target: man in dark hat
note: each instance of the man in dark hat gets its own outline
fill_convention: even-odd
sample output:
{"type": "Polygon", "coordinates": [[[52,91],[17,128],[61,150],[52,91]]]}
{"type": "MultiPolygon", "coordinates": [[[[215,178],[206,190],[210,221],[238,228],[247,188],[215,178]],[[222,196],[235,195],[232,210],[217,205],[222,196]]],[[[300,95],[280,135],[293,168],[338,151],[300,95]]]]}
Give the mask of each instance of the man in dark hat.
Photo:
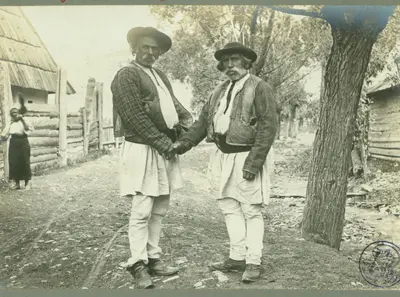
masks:
{"type": "Polygon", "coordinates": [[[276,102],[270,87],[267,83],[249,72],[250,68],[257,58],[257,54],[252,50],[237,42],[227,44],[223,49],[216,51],[215,58],[219,61],[217,68],[229,78],[216,88],[203,108],[199,118],[175,145],[177,149],[178,154],[182,154],[198,144],[205,138],[207,142],[212,142],[216,143],[215,151],[210,155],[209,170],[209,180],[218,190],[217,202],[224,215],[230,240],[230,251],[229,258],[224,261],[211,264],[211,269],[223,271],[243,271],[242,282],[251,282],[259,279],[263,244],[264,224],[261,210],[263,204],[269,203],[270,175],[273,169],[273,154],[272,147],[277,129],[276,102]]]}
{"type": "Polygon", "coordinates": [[[135,58],[129,65],[119,70],[111,84],[111,90],[113,95],[115,132],[116,136],[124,136],[124,142],[121,149],[120,178],[120,196],[132,198],[132,207],[128,230],[131,255],[127,263],[127,270],[135,277],[137,288],[152,288],[153,284],[150,275],[171,275],[178,272],[177,268],[168,267],[160,260],[161,250],[159,246],[161,227],[161,221],[168,209],[170,201],[170,191],[182,187],[178,155],[176,156],[173,144],[180,135],[183,129],[187,129],[192,123],[192,116],[182,105],[174,95],[171,84],[165,74],[152,66],[159,57],[170,49],[172,44],[171,39],[163,33],[151,27],[135,27],[128,32],[127,39],[135,58]]]}

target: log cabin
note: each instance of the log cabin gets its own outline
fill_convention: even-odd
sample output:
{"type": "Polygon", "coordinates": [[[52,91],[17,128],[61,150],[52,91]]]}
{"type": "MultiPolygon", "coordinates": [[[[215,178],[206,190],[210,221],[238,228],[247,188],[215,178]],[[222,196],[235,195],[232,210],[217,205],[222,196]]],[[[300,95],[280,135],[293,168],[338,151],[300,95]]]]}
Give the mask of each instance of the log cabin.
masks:
{"type": "Polygon", "coordinates": [[[370,108],[370,117],[368,137],[369,152],[371,157],[379,159],[400,162],[400,84],[393,84],[389,79],[385,79],[368,89],[367,95],[372,101],[370,108]]]}
{"type": "MultiPolygon", "coordinates": [[[[0,130],[1,132],[9,119],[8,110],[11,104],[17,102],[17,96],[20,92],[25,99],[25,103],[28,109],[28,113],[40,114],[42,113],[47,114],[58,110],[56,104],[49,102],[49,95],[55,94],[58,86],[58,78],[59,68],[33,26],[20,7],[11,7],[0,6],[0,130]]],[[[5,168],[4,145],[0,147],[0,176],[3,175],[5,168]]],[[[67,80],[66,93],[68,95],[77,93],[67,80]]]]}
{"type": "MultiPolygon", "coordinates": [[[[0,61],[5,62],[8,66],[8,70],[11,87],[13,101],[16,102],[18,92],[22,93],[29,110],[29,105],[34,109],[38,107],[37,105],[44,105],[49,103],[48,99],[49,95],[54,94],[57,86],[57,73],[58,67],[56,63],[38,34],[20,7],[3,7],[0,8],[0,61]]],[[[66,94],[76,94],[75,90],[68,81],[66,94]]]]}

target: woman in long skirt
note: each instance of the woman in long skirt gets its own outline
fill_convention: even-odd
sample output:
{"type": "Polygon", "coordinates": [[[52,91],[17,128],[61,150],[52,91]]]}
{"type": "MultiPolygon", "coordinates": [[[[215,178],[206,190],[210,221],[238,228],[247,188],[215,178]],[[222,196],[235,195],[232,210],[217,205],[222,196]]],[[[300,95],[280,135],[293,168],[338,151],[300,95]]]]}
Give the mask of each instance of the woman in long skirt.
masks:
{"type": "Polygon", "coordinates": [[[9,179],[12,184],[12,189],[21,189],[20,181],[25,181],[25,189],[31,189],[31,179],[32,175],[30,165],[30,158],[31,150],[28,138],[29,131],[33,131],[33,126],[22,115],[27,111],[24,105],[19,108],[15,105],[10,109],[11,123],[7,126],[2,135],[2,141],[6,140],[10,138],[8,153],[9,171],[9,179]]]}

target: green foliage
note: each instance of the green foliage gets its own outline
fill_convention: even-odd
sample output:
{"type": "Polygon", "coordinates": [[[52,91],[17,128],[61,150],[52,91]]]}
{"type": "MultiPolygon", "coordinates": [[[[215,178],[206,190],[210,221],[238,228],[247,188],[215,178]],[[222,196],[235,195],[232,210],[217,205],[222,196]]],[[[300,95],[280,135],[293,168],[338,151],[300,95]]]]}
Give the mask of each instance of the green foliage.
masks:
{"type": "Polygon", "coordinates": [[[399,49],[396,45],[398,45],[399,38],[400,34],[400,7],[397,7],[393,14],[390,18],[388,23],[386,27],[379,36],[377,41],[374,46],[371,55],[371,60],[370,60],[366,76],[366,84],[370,84],[372,79],[372,78],[376,77],[379,73],[385,71],[392,72],[394,64],[394,59],[400,54],[399,49]]]}
{"type": "Polygon", "coordinates": [[[185,34],[185,30],[181,29],[175,33],[173,48],[168,54],[161,57],[158,64],[163,71],[170,74],[175,79],[183,83],[190,83],[193,90],[192,108],[194,108],[198,105],[203,105],[206,100],[207,100],[211,90],[222,80],[222,75],[216,68],[216,63],[213,57],[213,51],[208,48],[202,41],[202,37],[197,31],[193,34],[185,34]]]}
{"type": "MultiPolygon", "coordinates": [[[[257,61],[255,67],[261,66],[259,76],[271,84],[275,92],[279,109],[284,117],[288,115],[289,105],[298,100],[298,116],[315,119],[319,112],[319,100],[309,100],[305,94],[302,83],[309,73],[320,67],[325,67],[332,43],[330,26],[326,21],[317,18],[305,17],[298,21],[291,15],[274,11],[268,8],[260,9],[255,22],[254,14],[256,10],[256,6],[154,6],[150,10],[163,21],[174,25],[177,29],[173,37],[173,46],[170,52],[161,58],[159,65],[175,79],[188,83],[192,86],[193,93],[192,108],[199,109],[208,98],[210,93],[225,77],[216,68],[216,61],[213,56],[215,50],[221,47],[227,42],[235,40],[252,47],[265,62],[257,61]]],[[[371,58],[366,75],[363,93],[375,77],[383,71],[388,72],[388,78],[394,82],[400,82],[399,68],[395,62],[396,57],[400,61],[400,50],[396,47],[400,30],[398,25],[400,18],[398,7],[386,27],[379,37],[372,51],[371,58]]],[[[369,108],[365,93],[361,99],[357,120],[355,141],[357,141],[362,129],[365,133],[369,130],[365,121],[369,108]]],[[[308,6],[307,11],[321,11],[322,6],[308,6]]]]}
{"type": "Polygon", "coordinates": [[[302,117],[304,119],[310,119],[314,121],[315,122],[317,121],[320,110],[320,101],[316,98],[307,98],[303,104],[302,103],[298,111],[298,117],[302,117]]]}
{"type": "Polygon", "coordinates": [[[292,16],[275,12],[269,9],[260,9],[254,27],[254,14],[256,10],[256,6],[154,6],[150,10],[163,21],[174,25],[176,29],[173,39],[173,46],[170,52],[161,58],[159,65],[175,79],[191,84],[193,91],[192,107],[196,108],[202,106],[215,86],[225,78],[216,68],[217,61],[213,57],[214,52],[228,42],[233,41],[238,41],[253,48],[258,54],[260,59],[255,63],[255,68],[260,70],[258,75],[271,84],[275,92],[279,107],[282,109],[292,98],[301,97],[302,87],[301,83],[309,73],[319,66],[319,61],[327,55],[327,50],[318,44],[323,39],[329,39],[329,33],[326,24],[319,20],[308,18],[297,21],[292,16]]]}

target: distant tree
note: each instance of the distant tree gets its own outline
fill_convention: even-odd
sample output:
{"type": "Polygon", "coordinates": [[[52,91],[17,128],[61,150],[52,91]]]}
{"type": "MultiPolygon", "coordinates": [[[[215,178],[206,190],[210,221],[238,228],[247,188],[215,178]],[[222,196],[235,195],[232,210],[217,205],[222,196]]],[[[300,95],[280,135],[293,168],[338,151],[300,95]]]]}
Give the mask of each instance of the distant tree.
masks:
{"type": "Polygon", "coordinates": [[[277,116],[281,120],[281,113],[284,107],[289,105],[290,99],[302,93],[302,81],[313,71],[319,67],[319,60],[325,55],[320,44],[329,38],[327,27],[324,23],[308,18],[298,21],[288,15],[276,16],[275,10],[269,9],[265,10],[258,6],[155,6],[150,10],[161,19],[178,27],[173,37],[173,47],[169,54],[164,56],[160,62],[164,70],[180,81],[190,83],[193,88],[193,96],[192,107],[196,109],[204,104],[212,90],[225,78],[216,68],[216,62],[213,56],[215,50],[222,47],[226,43],[232,41],[238,41],[252,48],[257,52],[259,57],[254,66],[252,72],[266,81],[270,83],[276,95],[278,105],[277,116]]]}

